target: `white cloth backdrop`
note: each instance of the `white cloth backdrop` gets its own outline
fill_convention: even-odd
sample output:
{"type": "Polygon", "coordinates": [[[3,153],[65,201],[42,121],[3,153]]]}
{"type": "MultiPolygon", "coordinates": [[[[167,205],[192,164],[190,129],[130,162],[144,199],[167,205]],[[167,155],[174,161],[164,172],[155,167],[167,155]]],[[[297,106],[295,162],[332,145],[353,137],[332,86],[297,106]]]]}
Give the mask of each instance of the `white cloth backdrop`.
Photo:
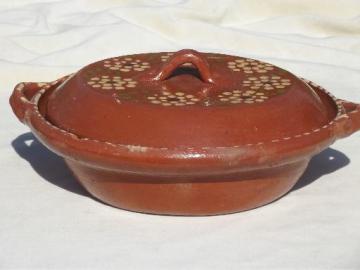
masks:
{"type": "Polygon", "coordinates": [[[73,0],[47,1],[14,0],[0,2],[0,242],[0,269],[231,269],[360,269],[360,133],[338,142],[314,159],[305,175],[291,193],[280,200],[255,210],[231,215],[198,218],[154,216],[134,213],[109,207],[90,198],[69,174],[62,161],[39,144],[24,126],[15,119],[8,104],[8,98],[15,84],[22,81],[49,81],[75,71],[82,66],[99,59],[122,54],[156,51],[171,51],[186,48],[248,56],[271,62],[324,86],[338,97],[360,102],[360,1],[293,0],[289,1],[243,0],[239,1],[161,0],[157,1],[143,0],[73,0]]]}

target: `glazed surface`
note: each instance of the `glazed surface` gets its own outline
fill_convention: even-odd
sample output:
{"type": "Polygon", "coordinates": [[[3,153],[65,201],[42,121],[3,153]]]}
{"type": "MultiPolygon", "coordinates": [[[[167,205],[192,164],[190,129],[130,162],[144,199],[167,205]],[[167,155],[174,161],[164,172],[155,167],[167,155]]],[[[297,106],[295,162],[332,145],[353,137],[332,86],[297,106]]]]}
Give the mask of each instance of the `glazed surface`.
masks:
{"type": "Polygon", "coordinates": [[[162,148],[189,147],[230,147],[276,140],[310,132],[316,130],[330,122],[336,116],[336,105],[324,103],[312,88],[292,74],[275,66],[255,60],[220,54],[201,54],[209,66],[214,83],[203,82],[196,65],[192,63],[184,63],[175,69],[170,76],[160,81],[153,79],[174,56],[170,53],[155,53],[111,58],[90,65],[82,69],[49,95],[45,117],[53,124],[80,137],[120,144],[137,145],[162,148]]]}

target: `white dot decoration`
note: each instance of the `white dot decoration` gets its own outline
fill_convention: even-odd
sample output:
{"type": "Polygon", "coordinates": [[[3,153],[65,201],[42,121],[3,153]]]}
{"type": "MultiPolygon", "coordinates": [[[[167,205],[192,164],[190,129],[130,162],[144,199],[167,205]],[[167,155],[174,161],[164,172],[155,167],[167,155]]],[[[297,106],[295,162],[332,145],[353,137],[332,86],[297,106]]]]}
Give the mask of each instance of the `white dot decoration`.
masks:
{"type": "Polygon", "coordinates": [[[179,92],[171,93],[166,91],[160,92],[162,93],[152,95],[147,97],[147,100],[151,103],[156,105],[167,106],[180,106],[193,105],[199,102],[201,100],[195,96],[191,94],[187,94],[183,92],[179,92]]]}
{"type": "Polygon", "coordinates": [[[36,84],[38,85],[36,86],[40,87],[44,87],[44,86],[48,85],[48,83],[40,82],[36,84]]]}
{"type": "MultiPolygon", "coordinates": [[[[207,56],[209,63],[214,66],[219,65],[223,68],[225,64],[225,70],[219,69],[221,72],[228,73],[233,82],[222,85],[217,85],[208,91],[199,89],[196,84],[192,92],[186,87],[171,84],[170,88],[163,84],[160,89],[156,90],[157,86],[148,86],[147,81],[142,79],[141,74],[134,74],[138,71],[143,71],[151,73],[151,67],[155,68],[163,66],[176,53],[170,52],[166,52],[153,55],[147,58],[140,55],[123,56],[106,59],[100,62],[91,70],[86,73],[86,84],[95,89],[104,90],[113,90],[108,93],[114,96],[120,105],[124,102],[145,103],[162,106],[225,106],[229,105],[261,103],[266,101],[273,97],[284,93],[293,83],[290,76],[284,71],[278,71],[275,66],[256,60],[245,58],[213,55],[207,56]]],[[[187,74],[195,74],[193,69],[197,68],[196,63],[190,62],[181,64],[177,67],[180,75],[187,74]]],[[[198,80],[197,76],[194,76],[194,80],[198,80]]]]}
{"type": "Polygon", "coordinates": [[[270,71],[274,70],[274,66],[270,64],[262,62],[257,60],[241,58],[242,59],[236,59],[232,61],[227,62],[227,65],[229,69],[236,72],[241,71],[248,74],[259,73],[266,73],[270,71]]]}
{"type": "Polygon", "coordinates": [[[111,70],[124,72],[137,71],[143,71],[146,69],[150,68],[150,63],[148,62],[142,61],[138,59],[135,59],[131,57],[117,57],[106,60],[103,61],[104,67],[105,67],[111,70]]]}
{"type": "Polygon", "coordinates": [[[283,78],[277,75],[264,75],[260,76],[256,76],[248,77],[242,82],[242,86],[246,88],[249,88],[253,90],[257,90],[261,89],[267,91],[275,91],[279,94],[284,91],[285,88],[291,85],[291,80],[289,79],[283,78]]]}
{"type": "Polygon", "coordinates": [[[244,90],[246,91],[238,90],[234,90],[230,91],[227,91],[223,92],[217,96],[219,101],[223,103],[229,104],[228,103],[232,104],[247,103],[245,104],[259,103],[263,102],[269,98],[269,97],[264,94],[265,93],[258,92],[251,90],[244,90]]]}
{"type": "MultiPolygon", "coordinates": [[[[166,62],[173,54],[174,56],[174,53],[170,52],[165,54],[164,54],[160,56],[162,62],[166,62]]],[[[188,67],[192,67],[193,66],[192,63],[185,63],[180,66],[188,67]]]]}
{"type": "Polygon", "coordinates": [[[160,56],[162,62],[164,62],[168,60],[170,56],[174,55],[174,53],[170,52],[167,53],[160,56]]]}
{"type": "Polygon", "coordinates": [[[94,77],[90,78],[87,82],[87,84],[94,88],[106,90],[123,90],[126,88],[132,88],[136,87],[137,83],[137,81],[135,81],[131,78],[123,78],[119,76],[114,76],[102,75],[104,76],[94,77]]]}
{"type": "Polygon", "coordinates": [[[249,77],[245,79],[242,83],[241,89],[231,90],[222,92],[217,96],[218,102],[228,104],[228,103],[233,104],[245,103],[246,104],[261,103],[265,101],[274,96],[281,94],[285,91],[287,87],[291,85],[291,80],[282,78],[280,76],[274,75],[269,76],[263,75],[265,76],[253,77],[249,77]]]}

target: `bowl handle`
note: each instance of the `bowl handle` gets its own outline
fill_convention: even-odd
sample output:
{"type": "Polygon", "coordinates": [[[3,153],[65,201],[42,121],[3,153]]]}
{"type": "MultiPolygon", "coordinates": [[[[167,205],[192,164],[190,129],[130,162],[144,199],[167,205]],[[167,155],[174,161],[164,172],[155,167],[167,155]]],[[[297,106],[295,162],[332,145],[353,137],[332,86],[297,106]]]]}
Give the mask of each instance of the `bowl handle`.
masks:
{"type": "Polygon", "coordinates": [[[339,99],[338,102],[343,106],[344,110],[345,113],[341,115],[338,119],[339,119],[337,127],[337,135],[340,139],[341,138],[349,136],[360,129],[360,104],[358,104],[343,100],[339,99]]]}
{"type": "Polygon", "coordinates": [[[42,89],[44,89],[47,85],[47,83],[24,82],[23,82],[16,85],[12,94],[10,97],[10,104],[13,110],[13,111],[19,120],[24,123],[24,118],[27,110],[31,107],[32,103],[32,100],[36,93],[37,93],[42,89]]]}
{"type": "Polygon", "coordinates": [[[214,82],[213,77],[210,71],[210,67],[208,62],[204,56],[199,52],[189,49],[185,49],[177,52],[171,57],[165,63],[157,74],[152,80],[162,81],[168,79],[175,70],[177,68],[183,64],[188,63],[192,63],[198,70],[200,74],[201,78],[203,82],[213,84],[214,82]]]}
{"type": "Polygon", "coordinates": [[[35,95],[41,91],[41,90],[45,91],[52,87],[55,87],[62,83],[72,75],[67,75],[55,81],[51,82],[23,82],[16,85],[12,94],[10,97],[9,101],[14,113],[21,122],[25,123],[25,116],[27,111],[33,107],[34,103],[37,103],[34,99],[35,95]]]}

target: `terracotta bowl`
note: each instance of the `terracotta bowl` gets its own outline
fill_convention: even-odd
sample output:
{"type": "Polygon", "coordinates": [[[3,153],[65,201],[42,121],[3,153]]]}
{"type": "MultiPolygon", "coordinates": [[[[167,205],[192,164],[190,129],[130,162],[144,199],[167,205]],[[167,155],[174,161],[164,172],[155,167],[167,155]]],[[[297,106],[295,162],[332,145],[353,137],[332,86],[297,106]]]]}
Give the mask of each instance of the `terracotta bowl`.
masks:
{"type": "Polygon", "coordinates": [[[214,215],[243,211],[266,204],[280,197],[291,189],[305,170],[312,156],[325,149],[337,139],[348,136],[360,129],[360,105],[335,98],[321,87],[270,64],[251,59],[219,54],[201,53],[191,50],[184,50],[174,53],[154,53],[115,57],[94,63],[73,74],[50,83],[19,83],[9,99],[14,112],[20,121],[28,125],[36,137],[48,148],[63,157],[78,180],[93,196],[113,206],[138,212],[175,215],[214,215]]]}

